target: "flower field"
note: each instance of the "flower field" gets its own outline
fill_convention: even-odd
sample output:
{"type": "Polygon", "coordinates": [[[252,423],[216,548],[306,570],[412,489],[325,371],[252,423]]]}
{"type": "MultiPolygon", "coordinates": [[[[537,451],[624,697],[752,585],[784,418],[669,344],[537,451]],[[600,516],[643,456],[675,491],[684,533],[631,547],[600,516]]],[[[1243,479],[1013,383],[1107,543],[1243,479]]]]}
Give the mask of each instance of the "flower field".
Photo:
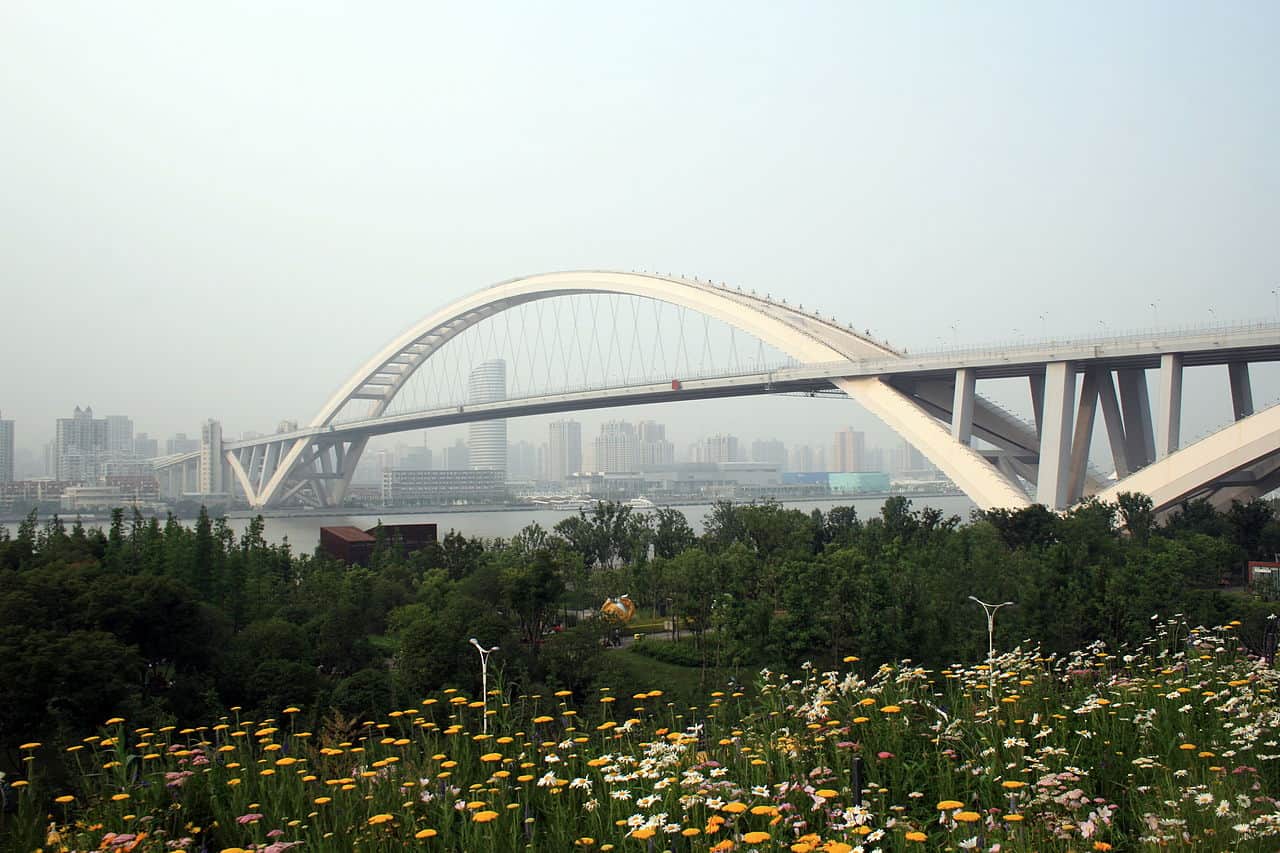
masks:
{"type": "Polygon", "coordinates": [[[1280,678],[1267,664],[1241,654],[1231,626],[1190,630],[1171,620],[1140,648],[1109,652],[1100,646],[1058,658],[1019,648],[985,664],[926,670],[905,662],[875,668],[849,657],[840,671],[764,672],[749,691],[714,690],[699,707],[674,706],[658,689],[632,695],[505,695],[500,688],[484,699],[447,691],[378,720],[328,721],[315,732],[302,730],[297,707],[269,719],[247,720],[235,713],[204,726],[143,728],[117,718],[73,745],[25,744],[27,779],[10,780],[19,802],[4,824],[10,847],[47,850],[513,850],[581,851],[1122,850],[1274,850],[1280,847],[1280,714],[1276,701],[1280,678]]]}

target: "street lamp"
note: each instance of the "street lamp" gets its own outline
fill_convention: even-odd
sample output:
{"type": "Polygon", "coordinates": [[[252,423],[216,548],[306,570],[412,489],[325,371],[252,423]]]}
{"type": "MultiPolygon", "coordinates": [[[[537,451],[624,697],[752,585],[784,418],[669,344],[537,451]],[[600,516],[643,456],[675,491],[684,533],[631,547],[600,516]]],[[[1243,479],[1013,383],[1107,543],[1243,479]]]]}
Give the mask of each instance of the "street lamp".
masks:
{"type": "Polygon", "coordinates": [[[1158,315],[1158,302],[1153,302],[1148,304],[1153,312],[1153,328],[1159,328],[1158,315]]]}
{"type": "Polygon", "coordinates": [[[982,606],[987,617],[988,643],[988,679],[994,691],[994,622],[995,616],[999,609],[1008,606],[1012,606],[1015,602],[1008,601],[998,604],[989,604],[971,595],[968,598],[982,606]]]}
{"type": "Polygon", "coordinates": [[[487,698],[488,694],[487,685],[487,672],[488,660],[491,653],[500,649],[497,645],[487,649],[483,647],[474,636],[468,640],[479,652],[482,668],[482,689],[483,733],[487,735],[487,698]]]}

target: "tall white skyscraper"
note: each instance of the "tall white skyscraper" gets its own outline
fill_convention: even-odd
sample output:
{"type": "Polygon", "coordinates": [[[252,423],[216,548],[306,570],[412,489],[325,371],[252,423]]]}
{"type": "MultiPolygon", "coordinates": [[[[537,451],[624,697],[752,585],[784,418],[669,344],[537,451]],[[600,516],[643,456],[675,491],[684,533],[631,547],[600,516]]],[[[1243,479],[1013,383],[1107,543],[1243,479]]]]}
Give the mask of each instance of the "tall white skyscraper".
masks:
{"type": "MultiPolygon", "coordinates": [[[[507,424],[504,418],[470,423],[467,442],[470,455],[470,467],[474,470],[507,470],[507,424]]],[[[493,359],[477,365],[469,374],[468,387],[468,403],[474,404],[498,402],[506,399],[506,362],[501,359],[493,359]]]]}
{"type": "Polygon", "coordinates": [[[14,421],[0,418],[0,483],[12,482],[14,478],[15,440],[15,430],[14,421]]]}
{"type": "Polygon", "coordinates": [[[571,475],[581,472],[583,467],[582,450],[581,424],[574,420],[565,419],[555,421],[550,424],[549,441],[549,466],[548,471],[549,479],[556,481],[563,481],[571,475]]]}
{"type": "Polygon", "coordinates": [[[226,464],[223,456],[221,423],[210,418],[202,427],[200,447],[199,471],[200,493],[206,495],[221,494],[224,490],[224,468],[226,464]]]}

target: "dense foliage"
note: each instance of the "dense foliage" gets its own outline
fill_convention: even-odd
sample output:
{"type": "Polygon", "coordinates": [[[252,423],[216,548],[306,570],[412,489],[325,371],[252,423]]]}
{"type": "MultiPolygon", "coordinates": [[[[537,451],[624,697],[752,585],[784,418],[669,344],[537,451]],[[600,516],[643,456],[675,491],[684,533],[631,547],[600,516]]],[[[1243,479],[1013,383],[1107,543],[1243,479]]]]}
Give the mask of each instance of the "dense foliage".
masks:
{"type": "MultiPolygon", "coordinates": [[[[534,524],[509,540],[483,541],[451,532],[432,548],[408,555],[383,535],[369,567],[355,567],[265,542],[260,518],[240,535],[202,513],[194,526],[116,514],[106,531],[29,517],[12,540],[0,532],[0,716],[0,747],[80,729],[118,713],[156,722],[205,718],[231,707],[273,710],[295,701],[354,714],[388,711],[408,698],[445,686],[475,688],[478,668],[470,636],[502,647],[494,661],[512,686],[587,689],[600,678],[617,678],[601,655],[597,625],[569,628],[607,596],[629,593],[646,617],[675,614],[679,630],[689,632],[698,664],[750,668],[832,662],[851,652],[877,661],[909,658],[929,664],[982,658],[986,644],[985,624],[968,596],[1019,604],[1001,613],[996,634],[1004,647],[1030,637],[1052,651],[1067,651],[1100,639],[1114,647],[1144,637],[1151,614],[1182,613],[1197,623],[1216,624],[1242,613],[1242,602],[1221,592],[1223,582],[1238,581],[1244,561],[1280,552],[1280,524],[1266,502],[1237,505],[1222,515],[1203,503],[1187,505],[1162,526],[1154,523],[1144,498],[1126,496],[1119,507],[1090,502],[1061,517],[1038,507],[977,515],[971,524],[891,498],[876,519],[860,520],[850,507],[809,513],[774,505],[714,505],[699,539],[674,509],[644,515],[610,503],[565,520],[549,533],[534,524]]],[[[1247,642],[1261,643],[1261,607],[1242,630],[1247,642]]]]}
{"type": "Polygon", "coordinates": [[[975,515],[970,523],[891,498],[878,517],[863,520],[850,508],[808,513],[771,504],[714,506],[699,538],[675,509],[645,514],[606,504],[545,531],[534,524],[509,540],[481,541],[452,531],[433,547],[407,555],[394,539],[381,535],[370,567],[355,567],[265,542],[259,518],[240,535],[203,513],[193,526],[117,514],[106,531],[29,517],[14,537],[0,534],[0,769],[19,780],[30,765],[21,743],[70,739],[113,715],[157,727],[241,713],[258,720],[294,703],[305,709],[297,724],[313,730],[406,707],[445,687],[477,692],[479,666],[470,636],[498,646],[493,673],[514,693],[547,693],[563,687],[583,698],[602,685],[633,693],[645,678],[600,641],[610,627],[590,618],[604,597],[628,592],[652,631],[667,617],[686,640],[660,644],[656,635],[635,647],[656,661],[748,683],[761,666],[792,669],[807,660],[824,669],[851,654],[875,661],[910,659],[930,668],[985,658],[987,622],[968,596],[1018,604],[1001,612],[995,631],[998,648],[1031,642],[1057,655],[1102,640],[1111,650],[1142,641],[1155,614],[1183,616],[1194,624],[1222,624],[1238,616],[1244,646],[1260,651],[1270,605],[1234,592],[1244,561],[1280,552],[1280,525],[1267,502],[1236,505],[1224,514],[1195,502],[1158,524],[1145,498],[1126,495],[1117,506],[1089,502],[1060,517],[1040,507],[975,515]]]}

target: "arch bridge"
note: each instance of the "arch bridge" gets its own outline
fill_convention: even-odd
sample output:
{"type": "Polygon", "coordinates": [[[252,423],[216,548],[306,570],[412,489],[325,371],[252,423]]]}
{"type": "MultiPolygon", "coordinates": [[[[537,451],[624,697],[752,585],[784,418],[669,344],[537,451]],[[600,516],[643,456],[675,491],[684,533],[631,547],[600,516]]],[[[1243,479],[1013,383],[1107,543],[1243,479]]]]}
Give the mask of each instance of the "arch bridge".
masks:
{"type": "MultiPolygon", "coordinates": [[[[295,502],[324,506],[341,506],[361,455],[373,436],[443,425],[613,406],[770,393],[836,393],[855,400],[915,447],[982,508],[1021,507],[1038,502],[1059,510],[1088,495],[1110,498],[1125,490],[1151,494],[1158,510],[1201,495],[1219,504],[1263,494],[1280,486],[1280,407],[1254,411],[1249,365],[1280,359],[1280,325],[1270,324],[1178,334],[1145,335],[911,356],[833,319],[775,299],[708,282],[648,273],[570,270],[515,279],[483,289],[431,313],[382,348],[343,382],[308,423],[247,441],[207,443],[204,453],[159,461],[160,469],[186,471],[195,464],[204,483],[228,478],[257,509],[295,502]],[[565,297],[576,300],[599,294],[645,299],[718,322],[784,355],[785,364],[756,365],[682,379],[645,377],[575,389],[549,389],[508,399],[392,409],[393,404],[448,346],[487,321],[492,325],[519,308],[565,297]],[[1184,368],[1223,365],[1232,400],[1232,420],[1223,430],[1183,447],[1180,438],[1184,368]],[[976,392],[978,379],[1026,378],[1035,420],[1027,423],[976,392]],[[1117,473],[1108,479],[1088,465],[1098,410],[1117,473]],[[1152,401],[1146,375],[1156,370],[1159,392],[1152,401]]],[[[527,353],[547,344],[540,338],[516,342],[527,353]]]]}

